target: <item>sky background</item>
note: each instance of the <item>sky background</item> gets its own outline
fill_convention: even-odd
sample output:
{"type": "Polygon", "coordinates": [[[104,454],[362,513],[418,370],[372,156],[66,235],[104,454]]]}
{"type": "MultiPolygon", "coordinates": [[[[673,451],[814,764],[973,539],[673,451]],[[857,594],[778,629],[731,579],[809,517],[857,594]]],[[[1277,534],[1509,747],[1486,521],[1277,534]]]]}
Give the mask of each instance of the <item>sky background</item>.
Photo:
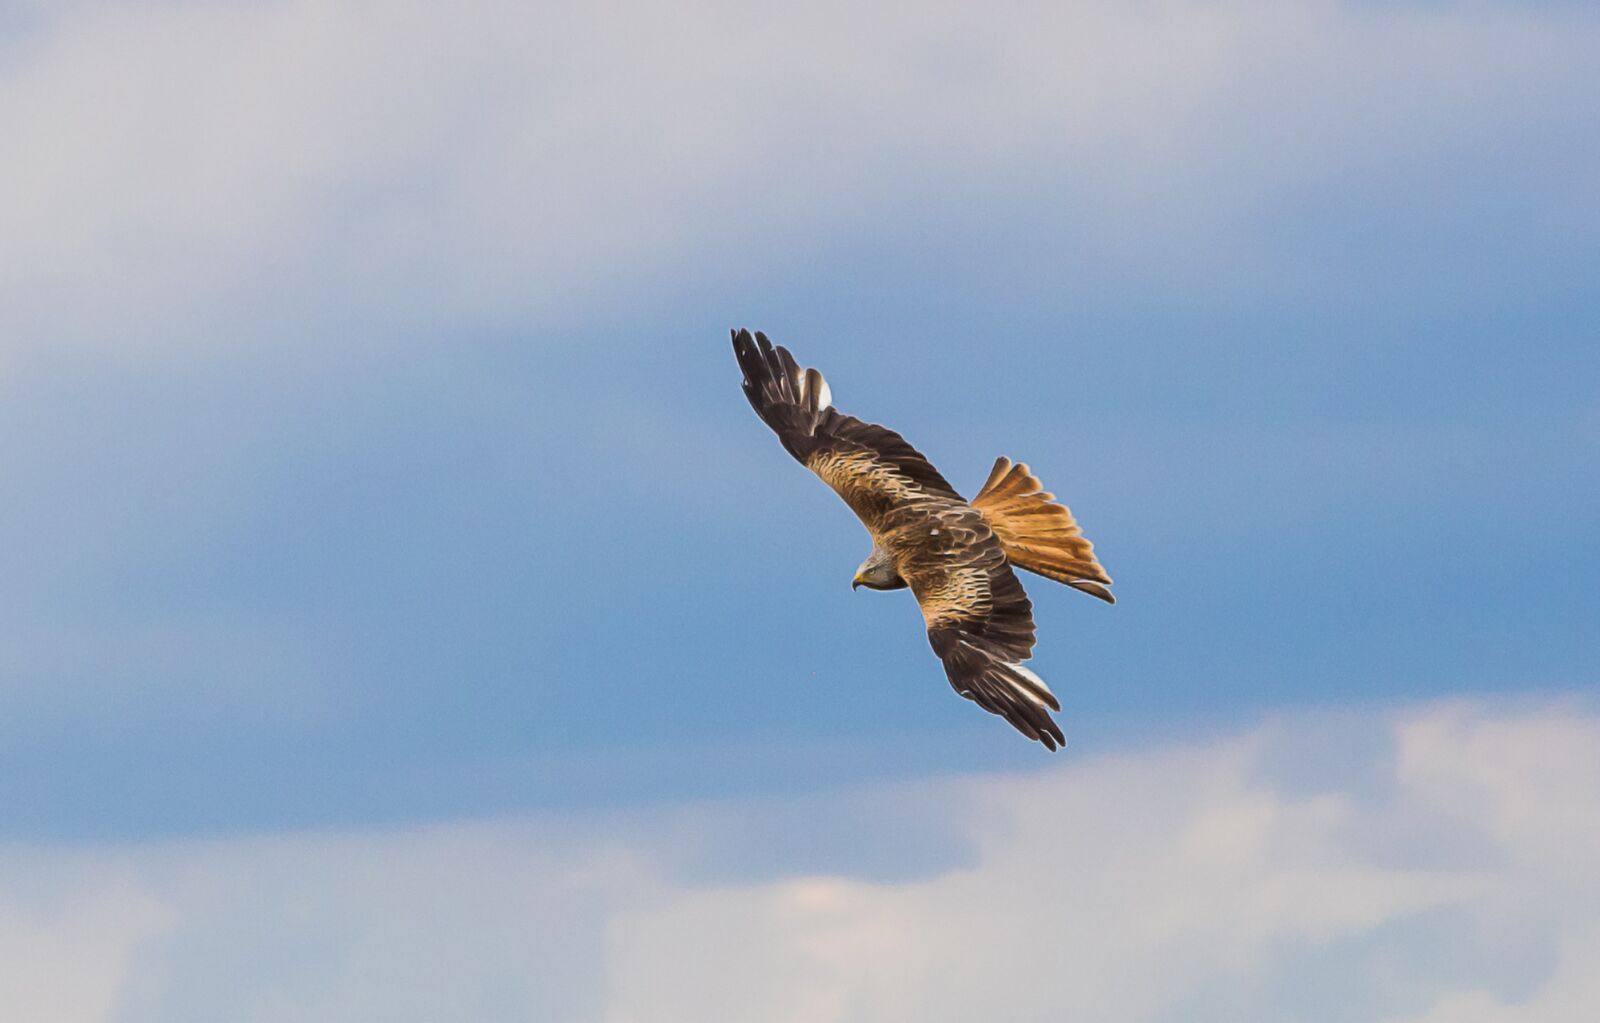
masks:
{"type": "Polygon", "coordinates": [[[0,988],[0,1016],[38,1020],[334,1019],[775,1020],[967,1019],[995,1004],[1017,1019],[1293,1019],[1566,1021],[1600,995],[1571,964],[1600,953],[1600,891],[1572,857],[1600,853],[1600,271],[1600,13],[1564,3],[815,4],[796,11],[686,4],[65,3],[0,5],[0,464],[0,988]],[[1069,750],[1053,757],[949,691],[909,595],[849,591],[868,537],[836,497],[785,455],[745,404],[726,336],[733,325],[761,329],[825,372],[841,410],[900,430],[969,494],[999,454],[1026,461],[1074,510],[1117,583],[1115,608],[1029,576],[1040,632],[1034,667],[1061,697],[1069,750]],[[1029,997],[993,979],[1022,963],[1029,997]]]}

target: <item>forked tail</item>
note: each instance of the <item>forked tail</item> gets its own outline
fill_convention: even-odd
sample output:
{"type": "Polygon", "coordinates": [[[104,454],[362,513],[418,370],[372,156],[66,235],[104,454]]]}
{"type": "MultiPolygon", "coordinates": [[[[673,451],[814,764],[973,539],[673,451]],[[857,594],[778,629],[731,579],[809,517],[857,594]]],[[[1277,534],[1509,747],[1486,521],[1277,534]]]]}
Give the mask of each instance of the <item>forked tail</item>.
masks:
{"type": "Polygon", "coordinates": [[[971,502],[983,515],[1001,543],[1007,558],[1016,566],[1057,581],[1114,604],[1115,600],[1108,588],[1112,581],[1095,557],[1092,544],[1084,536],[1068,508],[1055,502],[1054,495],[1046,491],[1024,463],[1013,464],[1008,458],[1000,456],[983,487],[971,502]]]}

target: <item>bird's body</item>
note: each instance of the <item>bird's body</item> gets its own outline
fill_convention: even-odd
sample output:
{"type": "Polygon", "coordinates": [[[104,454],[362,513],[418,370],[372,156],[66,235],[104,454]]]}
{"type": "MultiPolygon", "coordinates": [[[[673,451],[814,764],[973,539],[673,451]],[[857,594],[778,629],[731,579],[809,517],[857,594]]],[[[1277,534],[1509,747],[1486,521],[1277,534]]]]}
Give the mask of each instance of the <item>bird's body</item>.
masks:
{"type": "Polygon", "coordinates": [[[1026,467],[1000,458],[983,488],[969,504],[918,451],[892,430],[843,415],[833,408],[828,387],[819,371],[801,368],[785,348],[773,346],[763,334],[735,331],[732,339],[748,397],[759,416],[776,432],[784,448],[837,492],[867,527],[875,547],[857,572],[854,584],[876,589],[910,588],[921,609],[932,646],[957,692],[1007,720],[1025,735],[1055,750],[1065,739],[1048,712],[1061,707],[1044,682],[1022,665],[1035,646],[1031,604],[1013,569],[1014,564],[1110,601],[1109,580],[1068,510],[1042,489],[1026,467]]]}

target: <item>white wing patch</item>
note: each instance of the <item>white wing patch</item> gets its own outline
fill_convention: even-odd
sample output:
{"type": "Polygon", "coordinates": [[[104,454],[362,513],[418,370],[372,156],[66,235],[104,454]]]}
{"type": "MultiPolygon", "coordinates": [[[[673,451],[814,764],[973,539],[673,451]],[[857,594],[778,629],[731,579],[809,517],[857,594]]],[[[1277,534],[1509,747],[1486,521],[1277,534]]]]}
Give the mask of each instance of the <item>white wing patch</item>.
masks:
{"type": "Polygon", "coordinates": [[[1045,706],[1053,700],[1053,694],[1045,682],[1033,672],[1019,663],[1008,663],[1004,664],[1009,672],[1015,675],[1021,683],[1018,687],[1029,699],[1041,706],[1045,706]],[[1046,701],[1045,696],[1052,697],[1051,701],[1046,701]]]}
{"type": "Polygon", "coordinates": [[[826,381],[821,375],[817,373],[815,383],[815,402],[818,410],[824,410],[832,406],[831,391],[826,381]]]}
{"type": "Polygon", "coordinates": [[[796,371],[793,377],[793,382],[800,406],[813,408],[819,412],[831,406],[831,391],[822,374],[814,368],[801,368],[796,371]]]}

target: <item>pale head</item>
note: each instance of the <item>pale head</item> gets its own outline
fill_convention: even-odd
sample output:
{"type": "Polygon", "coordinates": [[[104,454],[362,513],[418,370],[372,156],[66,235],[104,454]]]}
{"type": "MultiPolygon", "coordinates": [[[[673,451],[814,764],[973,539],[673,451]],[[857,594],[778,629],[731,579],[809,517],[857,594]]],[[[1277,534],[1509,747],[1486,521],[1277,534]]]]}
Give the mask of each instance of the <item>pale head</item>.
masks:
{"type": "Polygon", "coordinates": [[[864,586],[870,589],[881,590],[892,590],[906,587],[907,583],[899,574],[897,566],[887,553],[875,546],[871,554],[858,568],[852,582],[852,589],[864,586]]]}

